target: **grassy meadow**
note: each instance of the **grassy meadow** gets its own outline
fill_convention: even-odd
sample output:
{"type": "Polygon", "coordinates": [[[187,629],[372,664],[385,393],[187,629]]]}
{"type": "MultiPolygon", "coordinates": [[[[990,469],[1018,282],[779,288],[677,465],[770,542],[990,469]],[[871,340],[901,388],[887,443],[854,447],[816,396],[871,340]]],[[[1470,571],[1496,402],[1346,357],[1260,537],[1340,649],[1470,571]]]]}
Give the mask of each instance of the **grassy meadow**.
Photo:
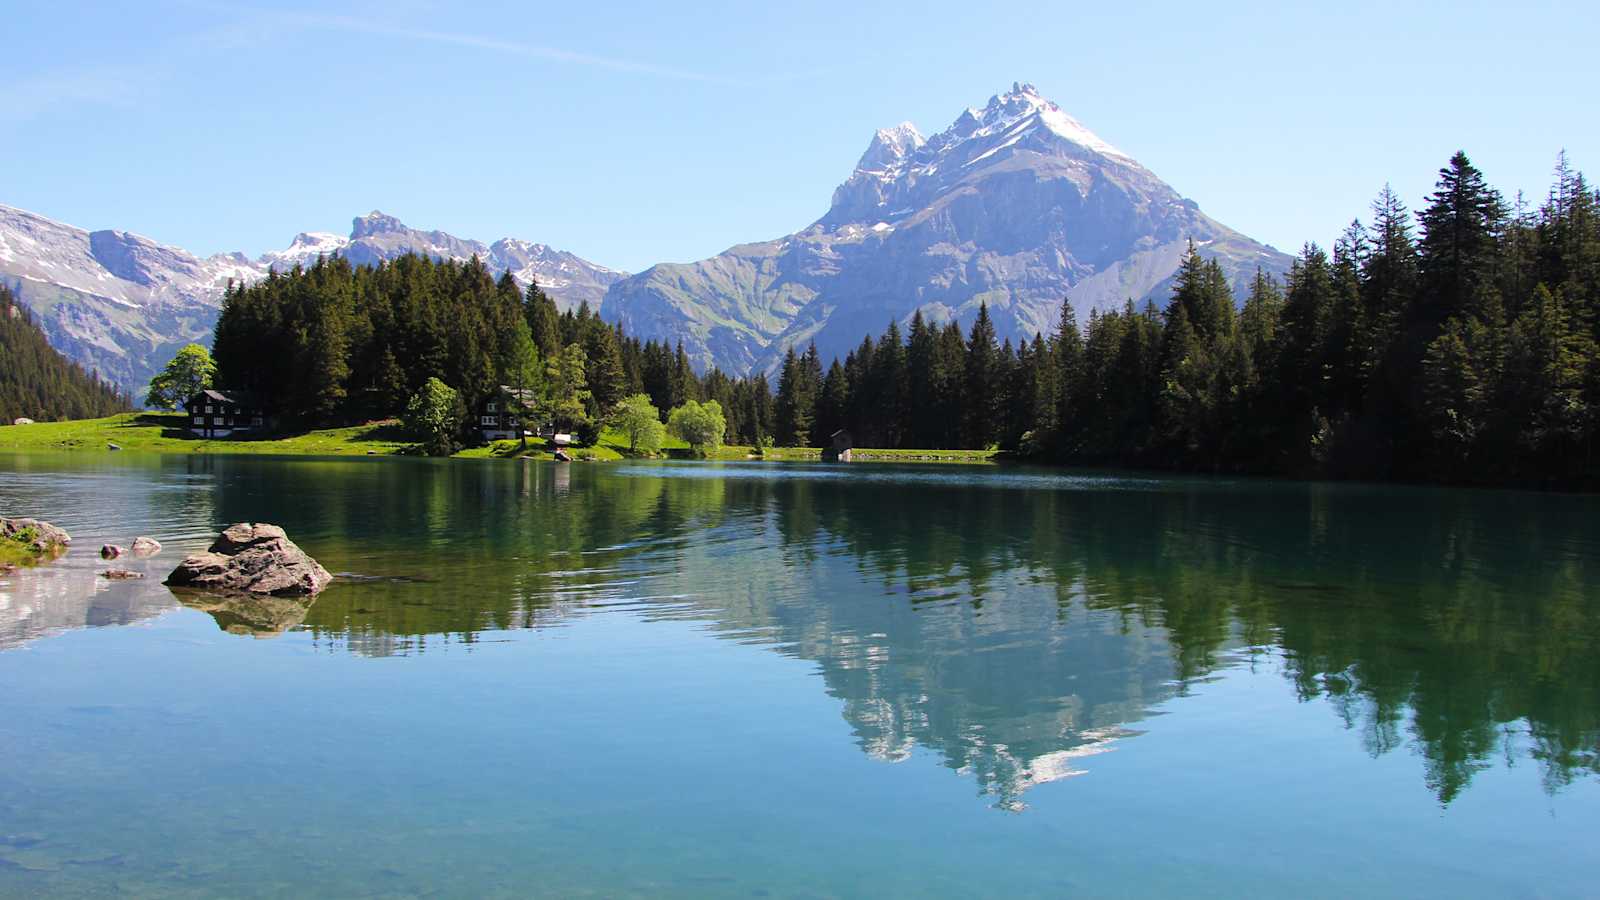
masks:
{"type": "MultiPolygon", "coordinates": [[[[395,420],[338,428],[310,430],[302,433],[206,439],[192,436],[186,431],[184,414],[130,413],[103,418],[0,427],[0,452],[75,451],[105,451],[113,447],[135,452],[309,455],[391,455],[412,453],[414,445],[395,420]]],[[[985,463],[995,461],[996,451],[857,449],[853,456],[860,461],[985,463]]],[[[542,439],[530,438],[525,449],[514,439],[464,449],[454,455],[459,458],[551,458],[552,449],[542,439]]],[[[820,448],[767,448],[761,453],[749,446],[726,445],[711,455],[714,460],[814,461],[820,459],[820,448]]],[[[568,452],[579,461],[614,461],[640,456],[631,451],[623,434],[606,428],[595,446],[570,448],[568,452]]],[[[690,458],[689,447],[681,440],[668,436],[660,454],[669,458],[690,458]]]]}

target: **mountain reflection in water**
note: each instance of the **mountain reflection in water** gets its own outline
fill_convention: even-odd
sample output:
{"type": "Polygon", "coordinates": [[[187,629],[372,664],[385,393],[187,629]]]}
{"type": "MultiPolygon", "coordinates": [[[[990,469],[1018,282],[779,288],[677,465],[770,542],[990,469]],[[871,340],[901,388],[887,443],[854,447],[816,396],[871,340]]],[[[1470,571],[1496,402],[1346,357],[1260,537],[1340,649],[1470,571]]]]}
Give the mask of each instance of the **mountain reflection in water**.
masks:
{"type": "MultiPolygon", "coordinates": [[[[1452,802],[1481,770],[1532,759],[1550,792],[1600,771],[1600,592],[1596,586],[1600,516],[1591,498],[1342,485],[1078,475],[1018,469],[642,464],[581,466],[186,457],[85,464],[0,460],[0,501],[63,520],[81,539],[71,559],[84,557],[100,531],[124,539],[147,530],[169,543],[167,563],[228,521],[276,521],[342,579],[312,604],[181,598],[231,632],[263,637],[297,633],[321,650],[385,657],[465,650],[506,631],[550,627],[610,609],[652,619],[697,620],[715,633],[813,663],[865,754],[895,762],[924,750],[971,778],[1000,807],[1021,809],[1026,789],[1092,768],[1090,757],[1123,747],[1152,712],[1183,702],[1197,685],[1243,665],[1282,670],[1301,700],[1324,702],[1374,758],[1408,747],[1421,756],[1422,776],[1439,801],[1452,802]]],[[[62,572],[0,583],[0,648],[70,628],[137,621],[176,606],[158,578],[108,587],[95,581],[80,559],[62,572]]]]}

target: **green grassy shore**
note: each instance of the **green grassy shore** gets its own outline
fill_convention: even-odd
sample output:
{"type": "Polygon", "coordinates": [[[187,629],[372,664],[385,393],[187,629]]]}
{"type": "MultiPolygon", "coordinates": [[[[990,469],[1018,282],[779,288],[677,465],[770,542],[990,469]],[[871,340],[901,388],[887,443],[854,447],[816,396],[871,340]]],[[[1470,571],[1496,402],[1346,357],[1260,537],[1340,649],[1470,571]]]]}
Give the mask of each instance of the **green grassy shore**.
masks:
{"type": "Polygon", "coordinates": [[[11,539],[0,537],[0,570],[21,566],[31,565],[37,562],[41,557],[25,544],[11,539]]]}
{"type": "MultiPolygon", "coordinates": [[[[136,452],[303,455],[392,455],[412,452],[413,444],[394,420],[292,434],[206,439],[188,435],[183,414],[131,413],[104,418],[0,427],[0,452],[83,450],[105,451],[113,447],[136,452]]],[[[857,449],[852,452],[855,460],[901,462],[993,463],[997,451],[857,449]]],[[[761,453],[749,446],[728,445],[720,448],[711,458],[722,460],[804,461],[821,459],[819,448],[767,448],[761,453]]],[[[525,450],[517,441],[507,440],[462,450],[454,455],[459,458],[550,458],[552,448],[539,439],[530,439],[525,450]]],[[[612,461],[634,457],[623,434],[607,429],[595,446],[569,449],[575,460],[612,461]]],[[[689,458],[688,446],[681,441],[669,437],[661,454],[670,458],[689,458]]]]}

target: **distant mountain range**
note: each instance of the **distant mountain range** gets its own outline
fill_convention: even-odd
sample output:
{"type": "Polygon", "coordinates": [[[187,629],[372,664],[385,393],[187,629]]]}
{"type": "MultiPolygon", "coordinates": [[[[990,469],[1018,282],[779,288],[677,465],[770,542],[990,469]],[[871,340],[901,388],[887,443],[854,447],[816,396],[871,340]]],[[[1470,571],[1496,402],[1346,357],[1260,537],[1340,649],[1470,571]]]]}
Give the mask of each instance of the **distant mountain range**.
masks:
{"type": "Polygon", "coordinates": [[[1053,332],[1062,300],[1069,298],[1079,315],[1151,297],[1162,304],[1189,242],[1220,262],[1239,292],[1258,267],[1282,275],[1291,258],[1215,222],[1134,159],[1106,143],[1028,85],[1018,83],[980,109],[967,109],[946,130],[926,139],[909,123],[876,132],[850,177],[835,190],[829,210],[808,228],[776,240],[739,245],[700,263],[656,265],[632,277],[542,244],[506,238],[490,244],[413,228],[377,211],[354,220],[349,237],[316,231],[298,234],[286,249],[251,259],[237,252],[202,258],[123,231],[87,231],[0,205],[0,279],[37,313],[54,346],[87,367],[136,390],[185,342],[208,339],[228,280],[252,281],[330,253],[363,265],[415,252],[441,258],[481,257],[496,273],[509,271],[524,284],[535,278],[564,310],[585,301],[635,336],[683,342],[695,363],[737,373],[775,368],[787,347],[815,340],[824,359],[843,354],[893,319],[905,323],[919,309],[930,319],[970,321],[987,301],[1001,338],[1053,332]]]}
{"type": "Polygon", "coordinates": [[[202,257],[121,230],[88,231],[0,204],[0,280],[36,313],[53,346],[70,358],[110,380],[141,393],[148,380],[184,343],[209,343],[224,289],[230,280],[248,283],[264,278],[270,270],[286,271],[326,255],[342,255],[357,264],[371,264],[413,252],[443,259],[481,258],[497,275],[508,270],[524,286],[534,278],[563,310],[586,302],[597,309],[608,286],[624,276],[565,251],[522,240],[503,239],[488,245],[439,232],[410,229],[394,217],[376,211],[354,219],[349,237],[323,232],[300,232],[287,248],[252,259],[239,252],[202,257]]]}

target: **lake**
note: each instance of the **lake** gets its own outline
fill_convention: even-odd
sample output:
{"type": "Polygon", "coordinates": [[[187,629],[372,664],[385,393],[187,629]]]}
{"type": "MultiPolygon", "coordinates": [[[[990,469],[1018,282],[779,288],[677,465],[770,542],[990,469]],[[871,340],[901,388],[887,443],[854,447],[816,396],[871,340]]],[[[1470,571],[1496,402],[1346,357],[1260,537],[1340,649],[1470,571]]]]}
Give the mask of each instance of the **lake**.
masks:
{"type": "Polygon", "coordinates": [[[50,519],[74,534],[74,550],[60,562],[0,583],[0,895],[317,896],[582,896],[1593,897],[1600,793],[1600,497],[1169,477],[997,467],[658,463],[582,464],[92,454],[0,456],[0,512],[50,519]],[[177,599],[159,580],[228,522],[276,522],[340,579],[314,602],[177,599]],[[96,549],[145,533],[167,544],[140,582],[104,582],[96,549]]]}

